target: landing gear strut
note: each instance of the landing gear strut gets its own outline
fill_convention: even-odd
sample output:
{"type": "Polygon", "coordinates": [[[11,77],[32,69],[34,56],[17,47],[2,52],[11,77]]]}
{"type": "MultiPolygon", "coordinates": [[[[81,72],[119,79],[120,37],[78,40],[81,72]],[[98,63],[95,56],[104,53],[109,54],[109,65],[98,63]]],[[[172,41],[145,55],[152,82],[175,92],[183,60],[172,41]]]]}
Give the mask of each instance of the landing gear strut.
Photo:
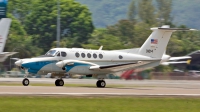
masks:
{"type": "Polygon", "coordinates": [[[28,86],[29,84],[29,79],[26,77],[29,75],[27,71],[25,69],[25,75],[23,80],[22,83],[24,86],[28,86]]]}
{"type": "Polygon", "coordinates": [[[64,85],[64,81],[62,79],[58,79],[55,81],[55,85],[58,86],[63,86],[64,85]]]}
{"type": "Polygon", "coordinates": [[[100,88],[104,88],[106,86],[106,82],[103,80],[99,80],[96,82],[96,86],[100,88]]]}

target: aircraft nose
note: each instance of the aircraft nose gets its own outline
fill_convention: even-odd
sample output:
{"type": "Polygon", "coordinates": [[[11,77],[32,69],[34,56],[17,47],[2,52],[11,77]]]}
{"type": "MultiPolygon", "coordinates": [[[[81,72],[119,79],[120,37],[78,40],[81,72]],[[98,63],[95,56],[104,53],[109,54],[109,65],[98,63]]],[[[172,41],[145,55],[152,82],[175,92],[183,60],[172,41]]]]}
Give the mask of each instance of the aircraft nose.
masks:
{"type": "Polygon", "coordinates": [[[59,61],[61,62],[57,62],[56,65],[57,66],[61,68],[65,65],[64,64],[63,61],[59,61]]]}
{"type": "Polygon", "coordinates": [[[15,65],[20,66],[22,65],[22,60],[19,60],[15,62],[15,65]]]}

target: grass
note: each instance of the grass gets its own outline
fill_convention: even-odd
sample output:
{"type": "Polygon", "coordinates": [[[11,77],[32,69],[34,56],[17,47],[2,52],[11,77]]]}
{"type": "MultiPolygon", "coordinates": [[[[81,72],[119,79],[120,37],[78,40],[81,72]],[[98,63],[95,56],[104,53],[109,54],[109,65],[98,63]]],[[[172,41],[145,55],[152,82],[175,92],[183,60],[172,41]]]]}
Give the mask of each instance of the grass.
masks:
{"type": "Polygon", "coordinates": [[[199,112],[200,108],[200,98],[148,98],[126,97],[121,98],[119,97],[54,97],[56,96],[52,97],[44,96],[46,97],[36,96],[0,96],[0,112],[199,112]]]}

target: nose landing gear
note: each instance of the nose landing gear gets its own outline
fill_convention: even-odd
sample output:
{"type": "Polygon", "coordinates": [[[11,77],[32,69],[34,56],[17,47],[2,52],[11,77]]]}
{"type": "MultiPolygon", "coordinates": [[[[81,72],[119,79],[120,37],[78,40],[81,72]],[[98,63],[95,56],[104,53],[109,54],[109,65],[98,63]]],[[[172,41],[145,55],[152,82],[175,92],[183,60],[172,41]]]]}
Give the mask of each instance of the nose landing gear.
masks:
{"type": "Polygon", "coordinates": [[[26,77],[25,79],[23,79],[22,83],[24,86],[28,86],[29,85],[29,81],[26,77]]]}
{"type": "Polygon", "coordinates": [[[25,70],[25,75],[23,80],[22,83],[24,86],[28,86],[30,81],[28,81],[30,80],[26,77],[30,74],[26,71],[28,70],[25,70]]]}

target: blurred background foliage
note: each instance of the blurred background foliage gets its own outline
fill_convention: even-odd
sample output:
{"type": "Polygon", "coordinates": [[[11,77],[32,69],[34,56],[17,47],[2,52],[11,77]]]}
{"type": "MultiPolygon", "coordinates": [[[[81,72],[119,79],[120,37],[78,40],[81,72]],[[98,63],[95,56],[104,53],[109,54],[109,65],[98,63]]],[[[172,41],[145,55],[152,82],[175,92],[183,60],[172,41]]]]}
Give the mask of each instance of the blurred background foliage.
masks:
{"type": "MultiPolygon", "coordinates": [[[[176,27],[185,28],[193,26],[193,28],[199,28],[197,16],[191,14],[196,14],[200,16],[199,12],[194,10],[198,7],[199,0],[192,1],[186,0],[183,2],[179,0],[108,0],[60,0],[61,14],[61,41],[60,43],[61,47],[82,47],[90,49],[97,49],[102,45],[104,46],[104,50],[122,49],[129,48],[140,47],[151,33],[150,27],[157,27],[166,24],[170,25],[172,27],[176,27]],[[191,20],[188,20],[182,15],[190,16],[191,20]]],[[[38,56],[43,54],[53,47],[56,47],[57,0],[9,0],[7,16],[13,20],[8,40],[6,44],[5,51],[12,51],[19,52],[18,57],[23,58],[38,56]]],[[[167,54],[174,56],[178,56],[185,55],[193,51],[200,49],[200,32],[174,32],[167,48],[167,54]]],[[[158,69],[164,69],[162,66],[158,69]]]]}

